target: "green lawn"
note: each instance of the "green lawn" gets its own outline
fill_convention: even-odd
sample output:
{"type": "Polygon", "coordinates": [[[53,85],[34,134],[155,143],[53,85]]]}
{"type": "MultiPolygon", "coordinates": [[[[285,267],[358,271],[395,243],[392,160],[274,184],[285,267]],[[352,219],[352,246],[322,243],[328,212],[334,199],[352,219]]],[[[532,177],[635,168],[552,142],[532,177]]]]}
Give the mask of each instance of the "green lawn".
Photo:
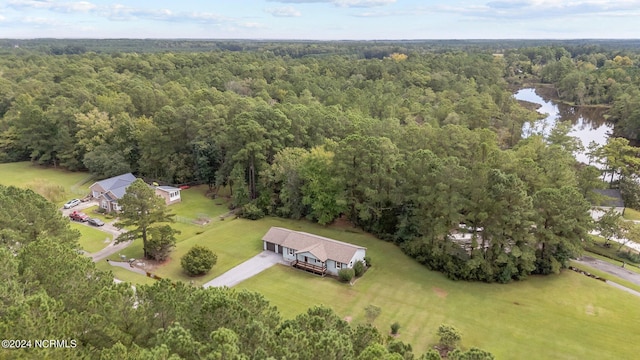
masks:
{"type": "Polygon", "coordinates": [[[290,318],[314,305],[324,304],[333,308],[340,316],[352,318],[354,323],[364,322],[364,308],[370,304],[381,306],[382,313],[375,323],[385,333],[392,322],[398,321],[401,326],[399,338],[412,344],[417,353],[421,353],[437,341],[436,330],[441,323],[453,324],[463,332],[463,346],[477,346],[491,351],[500,359],[507,358],[520,359],[533,357],[543,359],[579,359],[634,358],[638,351],[631,345],[640,341],[636,320],[640,318],[640,299],[601,282],[570,271],[565,271],[561,275],[544,277],[534,276],[525,281],[505,285],[449,281],[439,273],[430,271],[402,253],[396,246],[364,234],[357,234],[300,222],[290,222],[285,225],[304,226],[306,231],[366,246],[374,266],[351,287],[330,278],[322,278],[283,266],[276,266],[236,286],[258,291],[279,308],[284,317],[290,318]]]}
{"type": "Polygon", "coordinates": [[[635,210],[630,208],[625,208],[623,218],[629,220],[633,220],[640,221],[640,211],[635,210]]]}
{"type": "Polygon", "coordinates": [[[60,206],[70,199],[82,197],[88,193],[88,188],[91,184],[90,175],[84,172],[71,172],[59,169],[50,168],[34,165],[29,162],[20,162],[16,163],[10,163],[0,164],[0,184],[9,186],[10,185],[29,188],[37,192],[46,198],[60,206]]]}
{"type": "Polygon", "coordinates": [[[71,221],[71,227],[76,230],[80,231],[81,235],[79,242],[82,249],[90,253],[96,252],[102,249],[109,244],[112,238],[111,235],[92,227],[87,226],[71,221]],[[105,240],[109,239],[109,241],[105,240]]]}
{"type": "MultiPolygon", "coordinates": [[[[223,221],[217,221],[204,228],[198,228],[202,233],[189,238],[179,241],[170,256],[170,260],[153,272],[159,276],[187,282],[193,281],[199,286],[214,278],[262,251],[262,245],[261,238],[271,226],[287,226],[290,222],[281,219],[271,218],[256,222],[230,217],[223,221]],[[180,259],[190,248],[197,244],[213,249],[219,259],[213,269],[206,275],[193,278],[184,274],[180,264],[180,259]]],[[[129,258],[142,258],[142,246],[139,240],[121,252],[129,258]]]]}
{"type": "Polygon", "coordinates": [[[153,279],[131,271],[129,271],[120,267],[114,266],[109,265],[105,260],[96,263],[96,268],[100,270],[112,272],[115,278],[133,284],[145,284],[150,285],[157,281],[153,279]]]}

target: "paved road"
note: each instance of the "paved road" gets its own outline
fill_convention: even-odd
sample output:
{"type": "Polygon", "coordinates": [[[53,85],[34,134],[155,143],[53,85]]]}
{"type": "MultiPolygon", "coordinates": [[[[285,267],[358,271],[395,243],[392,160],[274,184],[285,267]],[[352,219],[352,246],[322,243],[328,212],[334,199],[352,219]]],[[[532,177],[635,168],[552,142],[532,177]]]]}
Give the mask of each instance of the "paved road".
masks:
{"type": "Polygon", "coordinates": [[[622,266],[617,266],[607,262],[587,256],[583,256],[583,257],[575,261],[582,264],[589,266],[608,273],[638,285],[640,285],[640,274],[631,271],[621,267],[622,266]]]}
{"type": "Polygon", "coordinates": [[[284,263],[282,255],[269,251],[263,251],[263,252],[233,268],[216,278],[204,284],[203,287],[219,287],[226,286],[231,287],[279,263],[284,263]]]}

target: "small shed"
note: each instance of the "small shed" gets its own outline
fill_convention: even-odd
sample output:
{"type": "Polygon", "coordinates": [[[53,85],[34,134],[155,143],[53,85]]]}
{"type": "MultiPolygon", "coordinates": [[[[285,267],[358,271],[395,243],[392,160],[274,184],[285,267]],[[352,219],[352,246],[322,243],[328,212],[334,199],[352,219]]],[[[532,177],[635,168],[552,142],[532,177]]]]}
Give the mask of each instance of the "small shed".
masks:
{"type": "Polygon", "coordinates": [[[169,205],[181,202],[181,189],[176,187],[168,186],[155,186],[155,193],[164,199],[166,205],[169,205]]]}

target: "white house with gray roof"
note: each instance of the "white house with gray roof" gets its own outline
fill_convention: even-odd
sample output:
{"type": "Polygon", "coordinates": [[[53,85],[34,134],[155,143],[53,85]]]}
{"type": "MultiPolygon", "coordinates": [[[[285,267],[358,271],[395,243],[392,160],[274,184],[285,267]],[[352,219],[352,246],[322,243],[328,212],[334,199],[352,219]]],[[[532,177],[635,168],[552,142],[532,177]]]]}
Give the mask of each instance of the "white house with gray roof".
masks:
{"type": "Polygon", "coordinates": [[[90,186],[91,196],[98,201],[99,207],[108,212],[117,211],[121,210],[117,202],[125,194],[127,187],[137,179],[131,172],[113,177],[96,182],[90,186]]]}
{"type": "MultiPolygon", "coordinates": [[[[108,212],[120,211],[121,209],[117,202],[125,195],[127,189],[137,178],[131,173],[127,173],[99,181],[90,186],[91,196],[98,201],[99,207],[108,212]]],[[[154,186],[155,194],[164,199],[166,205],[177,203],[181,201],[180,190],[181,189],[169,186],[154,186]]]]}
{"type": "Polygon", "coordinates": [[[272,251],[281,254],[286,262],[295,267],[323,275],[327,273],[334,275],[338,275],[339,270],[346,268],[352,268],[357,261],[364,261],[367,248],[303,232],[300,232],[278,227],[273,227],[262,237],[264,250],[272,251]]]}

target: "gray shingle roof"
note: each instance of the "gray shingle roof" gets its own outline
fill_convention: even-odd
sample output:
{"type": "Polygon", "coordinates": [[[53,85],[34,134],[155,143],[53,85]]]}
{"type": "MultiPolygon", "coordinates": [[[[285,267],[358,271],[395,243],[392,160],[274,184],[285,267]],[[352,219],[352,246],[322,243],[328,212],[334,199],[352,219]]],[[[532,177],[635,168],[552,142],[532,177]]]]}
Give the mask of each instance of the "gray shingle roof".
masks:
{"type": "Polygon", "coordinates": [[[366,248],[304,232],[300,232],[278,227],[273,227],[263,236],[263,241],[277,244],[289,248],[293,249],[298,253],[303,253],[308,252],[320,260],[324,262],[329,259],[343,263],[349,263],[357,251],[361,249],[366,250],[366,248]]]}
{"type": "Polygon", "coordinates": [[[121,175],[106,179],[97,182],[95,183],[101,186],[106,192],[110,192],[119,199],[125,194],[127,187],[137,179],[132,173],[127,173],[121,175]]]}

